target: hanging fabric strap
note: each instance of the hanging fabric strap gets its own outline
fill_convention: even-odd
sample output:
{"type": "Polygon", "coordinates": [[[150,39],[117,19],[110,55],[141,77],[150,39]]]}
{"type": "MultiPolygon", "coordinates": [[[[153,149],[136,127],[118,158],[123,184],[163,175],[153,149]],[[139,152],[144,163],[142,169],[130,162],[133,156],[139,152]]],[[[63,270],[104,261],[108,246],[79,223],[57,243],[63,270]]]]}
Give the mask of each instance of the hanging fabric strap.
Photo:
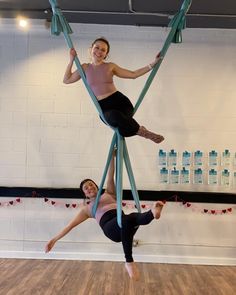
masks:
{"type": "MultiPolygon", "coordinates": [[[[117,129],[111,127],[115,132],[113,136],[104,171],[102,179],[99,188],[95,203],[92,211],[94,217],[95,215],[108,170],[111,161],[114,148],[117,147],[116,166],[116,186],[117,208],[117,221],[120,227],[122,226],[121,215],[122,217],[123,181],[123,160],[124,160],[132,191],[133,197],[135,201],[136,207],[139,212],[141,211],[138,194],[136,187],[125,140],[125,138],[120,135],[117,129]]],[[[138,99],[134,109],[134,113],[136,112],[151,84],[169,47],[172,42],[177,43],[182,42],[181,30],[185,27],[185,16],[191,4],[191,0],[184,0],[180,10],[170,22],[171,29],[160,54],[162,58],[160,59],[151,72],[138,99]]],[[[70,35],[72,33],[72,29],[63,15],[61,10],[58,5],[57,0],[49,0],[53,13],[51,24],[51,33],[58,36],[62,32],[69,48],[74,48],[70,35]]],[[[97,99],[89,85],[79,59],[77,55],[74,60],[82,80],[85,85],[90,96],[102,119],[106,122],[97,99]]]]}
{"type": "MultiPolygon", "coordinates": [[[[51,23],[51,34],[57,36],[61,34],[59,33],[63,33],[64,37],[69,48],[74,48],[74,46],[70,36],[73,32],[68,22],[67,21],[58,5],[57,0],[49,0],[50,3],[52,8],[53,13],[51,23]]],[[[99,113],[99,114],[105,122],[107,122],[106,121],[104,117],[100,106],[97,99],[88,83],[80,61],[78,56],[76,55],[74,60],[82,80],[85,85],[87,90],[95,105],[99,113]]]]}
{"type": "Polygon", "coordinates": [[[182,41],[182,31],[186,26],[186,15],[191,5],[192,0],[185,0],[182,5],[180,11],[173,17],[168,26],[172,28],[171,29],[160,52],[161,59],[158,62],[154,67],[151,72],[141,92],[135,105],[134,112],[135,113],[139,107],[143,100],[153,80],[156,75],[159,68],[162,62],[171,43],[181,43],[182,41]]]}
{"type": "MultiPolygon", "coordinates": [[[[117,208],[117,220],[120,227],[122,226],[121,221],[122,207],[123,191],[122,186],[123,188],[123,159],[124,159],[127,171],[130,181],[132,181],[131,185],[133,197],[138,211],[141,212],[138,194],[135,183],[126,145],[125,140],[119,133],[117,129],[111,127],[115,132],[111,144],[106,164],[101,182],[99,188],[95,203],[92,210],[93,217],[95,215],[99,201],[101,197],[102,188],[103,188],[106,177],[108,171],[109,165],[112,159],[112,153],[115,147],[117,147],[116,168],[116,186],[117,208]]],[[[61,9],[60,9],[56,0],[49,0],[52,7],[53,14],[51,24],[51,33],[58,36],[62,32],[69,48],[73,48],[74,47],[71,39],[69,35],[73,32],[62,13],[61,9]]],[[[106,122],[99,104],[96,97],[88,84],[88,83],[79,59],[77,55],[75,58],[75,63],[82,79],[86,87],[88,92],[92,99],[102,119],[106,122]]]]}

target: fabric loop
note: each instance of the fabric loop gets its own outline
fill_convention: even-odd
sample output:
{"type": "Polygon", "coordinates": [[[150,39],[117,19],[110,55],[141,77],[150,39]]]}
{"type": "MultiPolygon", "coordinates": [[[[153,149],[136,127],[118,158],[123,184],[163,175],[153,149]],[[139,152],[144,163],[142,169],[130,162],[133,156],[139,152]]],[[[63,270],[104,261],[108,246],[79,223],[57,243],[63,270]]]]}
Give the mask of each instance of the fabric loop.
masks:
{"type": "MultiPolygon", "coordinates": [[[[140,203],[130,162],[127,148],[125,138],[119,134],[119,131],[113,127],[114,133],[102,179],[93,209],[93,216],[95,216],[96,211],[101,195],[102,190],[109,166],[111,160],[114,147],[118,147],[116,162],[116,185],[117,207],[117,222],[121,228],[121,218],[122,206],[123,188],[122,190],[123,182],[122,178],[123,160],[124,160],[129,178],[134,200],[135,200],[136,206],[139,212],[141,211],[140,203]]],[[[171,43],[178,43],[182,42],[181,30],[185,28],[186,26],[185,16],[191,4],[192,0],[184,0],[180,10],[173,18],[169,24],[172,28],[161,51],[161,56],[164,57],[171,43]]],[[[62,31],[69,48],[73,48],[73,44],[69,34],[73,33],[71,28],[58,5],[56,0],[49,0],[53,13],[51,25],[51,33],[58,36],[62,31]]],[[[80,62],[77,55],[75,58],[75,63],[83,81],[103,121],[106,121],[96,97],[90,87],[87,81],[80,62]]],[[[151,84],[164,58],[161,58],[157,64],[155,65],[150,74],[138,99],[134,109],[134,114],[141,103],[151,84]]]]}

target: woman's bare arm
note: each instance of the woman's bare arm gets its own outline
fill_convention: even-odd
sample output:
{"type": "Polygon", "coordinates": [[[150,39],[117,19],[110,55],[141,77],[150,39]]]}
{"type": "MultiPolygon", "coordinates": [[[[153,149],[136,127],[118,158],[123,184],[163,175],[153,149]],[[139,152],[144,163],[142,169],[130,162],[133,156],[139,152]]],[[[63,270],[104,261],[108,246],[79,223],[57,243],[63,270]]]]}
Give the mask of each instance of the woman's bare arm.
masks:
{"type": "Polygon", "coordinates": [[[113,74],[121,78],[134,79],[135,79],[145,74],[151,70],[158,62],[158,61],[163,58],[159,55],[161,54],[159,52],[158,54],[153,62],[148,65],[133,71],[123,68],[115,64],[112,64],[113,67],[112,68],[113,74]]]}
{"type": "Polygon", "coordinates": [[[114,161],[115,163],[116,150],[114,150],[112,156],[108,171],[107,178],[107,183],[106,192],[112,195],[114,195],[116,194],[116,190],[114,178],[115,170],[115,165],[114,161]]]}
{"type": "MultiPolygon", "coordinates": [[[[64,74],[63,83],[68,84],[70,84],[76,82],[81,79],[81,77],[78,70],[76,70],[72,72],[72,69],[75,57],[77,54],[74,48],[73,48],[71,49],[70,50],[70,60],[68,65],[67,66],[64,74]]],[[[86,64],[82,64],[82,67],[84,71],[88,65],[86,64]]]]}
{"type": "Polygon", "coordinates": [[[89,216],[86,210],[86,207],[84,206],[72,221],[58,234],[46,244],[45,251],[46,253],[50,251],[53,247],[56,242],[67,234],[75,227],[83,222],[89,218],[89,216]]]}

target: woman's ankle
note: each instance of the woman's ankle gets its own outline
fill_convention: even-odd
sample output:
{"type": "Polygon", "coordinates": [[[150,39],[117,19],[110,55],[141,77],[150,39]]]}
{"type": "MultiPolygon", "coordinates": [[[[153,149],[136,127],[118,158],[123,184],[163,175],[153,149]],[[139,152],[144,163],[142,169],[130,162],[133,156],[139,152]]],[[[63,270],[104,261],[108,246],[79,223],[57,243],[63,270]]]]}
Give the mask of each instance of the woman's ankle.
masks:
{"type": "Polygon", "coordinates": [[[161,212],[165,203],[166,202],[158,201],[154,204],[153,205],[151,210],[153,215],[155,219],[159,219],[161,215],[161,212]]]}
{"type": "Polygon", "coordinates": [[[126,261],[125,266],[130,278],[136,281],[138,281],[140,277],[139,269],[138,268],[136,264],[134,263],[136,262],[127,262],[126,261]]]}
{"type": "Polygon", "coordinates": [[[147,139],[149,139],[156,143],[159,143],[163,141],[164,139],[165,138],[161,135],[155,133],[146,129],[144,126],[140,126],[138,131],[137,134],[138,135],[147,139]]]}

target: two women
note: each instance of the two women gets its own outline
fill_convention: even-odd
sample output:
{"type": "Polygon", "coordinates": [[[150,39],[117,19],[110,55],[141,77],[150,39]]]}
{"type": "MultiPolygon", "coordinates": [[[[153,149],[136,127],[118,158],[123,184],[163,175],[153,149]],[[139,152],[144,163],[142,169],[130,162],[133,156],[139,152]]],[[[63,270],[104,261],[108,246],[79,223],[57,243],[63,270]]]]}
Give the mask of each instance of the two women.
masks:
{"type": "MultiPolygon", "coordinates": [[[[133,79],[137,78],[147,73],[153,68],[160,58],[158,54],[153,62],[146,66],[133,71],[122,68],[113,63],[105,61],[109,52],[110,48],[109,42],[103,38],[98,38],[92,43],[91,52],[91,63],[83,63],[82,67],[85,73],[86,78],[100,105],[106,122],[113,127],[118,128],[120,134],[125,137],[137,135],[144,137],[158,143],[163,141],[164,137],[148,130],[133,119],[133,106],[129,99],[116,89],[113,80],[114,75],[121,78],[133,79]]],[[[105,192],[101,195],[95,217],[105,235],[114,242],[122,242],[123,249],[126,261],[125,266],[130,278],[137,280],[139,279],[139,272],[132,255],[133,238],[140,225],[147,225],[154,219],[159,219],[164,203],[158,200],[149,211],[142,213],[135,212],[127,215],[122,212],[122,229],[117,225],[117,210],[114,177],[114,153],[107,176],[107,186],[105,192]]],[[[62,231],[47,243],[45,251],[48,252],[52,249],[56,242],[67,234],[75,227],[89,218],[92,218],[92,209],[98,192],[98,188],[95,182],[90,179],[86,179],[80,183],[80,189],[89,201],[82,207],[77,215],[62,231]]],[[[64,83],[69,84],[80,80],[81,76],[77,70],[72,73],[72,67],[76,53],[74,49],[70,49],[70,60],[64,75],[64,83]]]]}

